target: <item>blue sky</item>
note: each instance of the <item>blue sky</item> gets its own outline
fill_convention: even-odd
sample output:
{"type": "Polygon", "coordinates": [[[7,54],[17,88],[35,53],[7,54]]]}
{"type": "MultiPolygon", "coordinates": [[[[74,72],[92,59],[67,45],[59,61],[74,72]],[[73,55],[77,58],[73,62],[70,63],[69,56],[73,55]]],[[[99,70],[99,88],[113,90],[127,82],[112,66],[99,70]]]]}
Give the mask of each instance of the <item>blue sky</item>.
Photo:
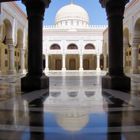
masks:
{"type": "MultiPolygon", "coordinates": [[[[102,8],[99,2],[99,0],[73,0],[75,4],[82,6],[82,7],[88,12],[90,20],[90,24],[95,25],[103,25],[107,24],[105,9],[102,8]]],[[[44,25],[53,25],[55,21],[55,16],[58,10],[65,5],[70,4],[71,0],[52,0],[48,9],[46,9],[44,21],[44,25]]],[[[25,6],[19,2],[18,1],[19,6],[25,11],[25,6]]]]}

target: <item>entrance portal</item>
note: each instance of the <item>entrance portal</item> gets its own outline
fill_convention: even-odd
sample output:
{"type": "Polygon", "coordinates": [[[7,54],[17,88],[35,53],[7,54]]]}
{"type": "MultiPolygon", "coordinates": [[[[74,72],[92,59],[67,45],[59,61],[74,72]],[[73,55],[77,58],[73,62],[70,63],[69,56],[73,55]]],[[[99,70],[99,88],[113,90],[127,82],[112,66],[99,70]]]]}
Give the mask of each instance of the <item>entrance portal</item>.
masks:
{"type": "Polygon", "coordinates": [[[89,70],[90,68],[89,64],[90,66],[89,59],[85,59],[84,58],[83,63],[84,70],[89,70]]]}
{"type": "Polygon", "coordinates": [[[69,69],[72,70],[76,70],[76,60],[74,59],[70,59],[69,62],[69,69]]]}
{"type": "Polygon", "coordinates": [[[62,68],[62,63],[61,59],[56,59],[55,64],[55,70],[61,70],[62,68]]]}

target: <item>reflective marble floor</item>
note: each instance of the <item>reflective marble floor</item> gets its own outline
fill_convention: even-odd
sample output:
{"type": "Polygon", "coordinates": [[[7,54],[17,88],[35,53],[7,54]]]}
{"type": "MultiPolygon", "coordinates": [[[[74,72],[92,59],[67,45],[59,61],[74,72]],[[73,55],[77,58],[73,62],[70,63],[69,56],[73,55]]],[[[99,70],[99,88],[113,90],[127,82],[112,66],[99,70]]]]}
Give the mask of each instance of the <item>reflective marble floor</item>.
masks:
{"type": "Polygon", "coordinates": [[[27,94],[20,92],[20,76],[0,76],[0,140],[140,140],[140,75],[131,75],[131,81],[132,79],[131,88],[131,92],[127,93],[119,91],[105,89],[101,91],[101,78],[104,73],[98,74],[94,73],[89,73],[49,73],[50,81],[50,89],[31,92],[27,94]]]}

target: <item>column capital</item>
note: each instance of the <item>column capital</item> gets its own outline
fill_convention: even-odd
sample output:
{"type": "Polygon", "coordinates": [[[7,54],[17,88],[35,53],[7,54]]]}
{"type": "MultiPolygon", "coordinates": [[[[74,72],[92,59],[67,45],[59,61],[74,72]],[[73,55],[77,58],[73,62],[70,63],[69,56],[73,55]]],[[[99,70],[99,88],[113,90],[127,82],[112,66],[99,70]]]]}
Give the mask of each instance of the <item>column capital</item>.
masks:
{"type": "Polygon", "coordinates": [[[129,2],[129,0],[116,0],[118,1],[110,0],[99,0],[99,1],[101,4],[103,8],[107,8],[105,7],[109,4],[114,4],[112,5],[116,4],[114,5],[119,4],[125,3],[123,4],[125,4],[129,2]]]}
{"type": "Polygon", "coordinates": [[[6,39],[6,44],[9,45],[13,45],[13,39],[6,39]]]}
{"type": "Polygon", "coordinates": [[[42,17],[43,18],[45,10],[45,8],[48,8],[51,1],[52,0],[22,0],[22,3],[24,3],[26,7],[27,11],[28,18],[33,17],[31,16],[42,17]]]}
{"type": "Polygon", "coordinates": [[[20,50],[20,51],[24,52],[25,50],[25,49],[21,47],[20,50]]]}
{"type": "Polygon", "coordinates": [[[122,16],[123,17],[125,6],[129,1],[130,0],[100,0],[100,2],[103,8],[104,7],[106,10],[108,18],[112,17],[113,16],[122,16]]]}
{"type": "Polygon", "coordinates": [[[51,1],[52,0],[22,0],[22,3],[26,5],[29,5],[34,7],[35,6],[39,6],[37,5],[43,3],[41,4],[45,5],[46,8],[48,8],[51,1]]]}

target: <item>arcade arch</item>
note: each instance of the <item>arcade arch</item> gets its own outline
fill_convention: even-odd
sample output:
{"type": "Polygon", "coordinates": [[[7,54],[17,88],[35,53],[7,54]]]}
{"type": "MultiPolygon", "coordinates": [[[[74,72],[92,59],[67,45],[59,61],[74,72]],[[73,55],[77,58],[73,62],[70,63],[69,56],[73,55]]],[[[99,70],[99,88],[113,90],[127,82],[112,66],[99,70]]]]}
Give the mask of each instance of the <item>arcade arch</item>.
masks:
{"type": "Polygon", "coordinates": [[[61,49],[60,45],[56,44],[52,44],[54,45],[51,45],[50,50],[60,50],[61,49]]]}
{"type": "Polygon", "coordinates": [[[68,45],[67,49],[71,50],[78,49],[77,45],[75,44],[71,44],[69,45],[68,45]]]}
{"type": "Polygon", "coordinates": [[[140,18],[138,19],[137,20],[134,26],[134,34],[133,38],[132,51],[132,57],[133,55],[132,60],[132,72],[135,73],[139,73],[140,71],[140,56],[139,58],[140,54],[139,52],[140,38],[140,18]]]}
{"type": "Polygon", "coordinates": [[[12,26],[11,22],[7,19],[4,19],[2,24],[1,31],[1,40],[0,44],[1,42],[0,47],[0,69],[3,74],[6,74],[8,72],[9,68],[10,56],[9,50],[10,48],[11,50],[10,45],[13,44],[12,35],[12,26]]]}

